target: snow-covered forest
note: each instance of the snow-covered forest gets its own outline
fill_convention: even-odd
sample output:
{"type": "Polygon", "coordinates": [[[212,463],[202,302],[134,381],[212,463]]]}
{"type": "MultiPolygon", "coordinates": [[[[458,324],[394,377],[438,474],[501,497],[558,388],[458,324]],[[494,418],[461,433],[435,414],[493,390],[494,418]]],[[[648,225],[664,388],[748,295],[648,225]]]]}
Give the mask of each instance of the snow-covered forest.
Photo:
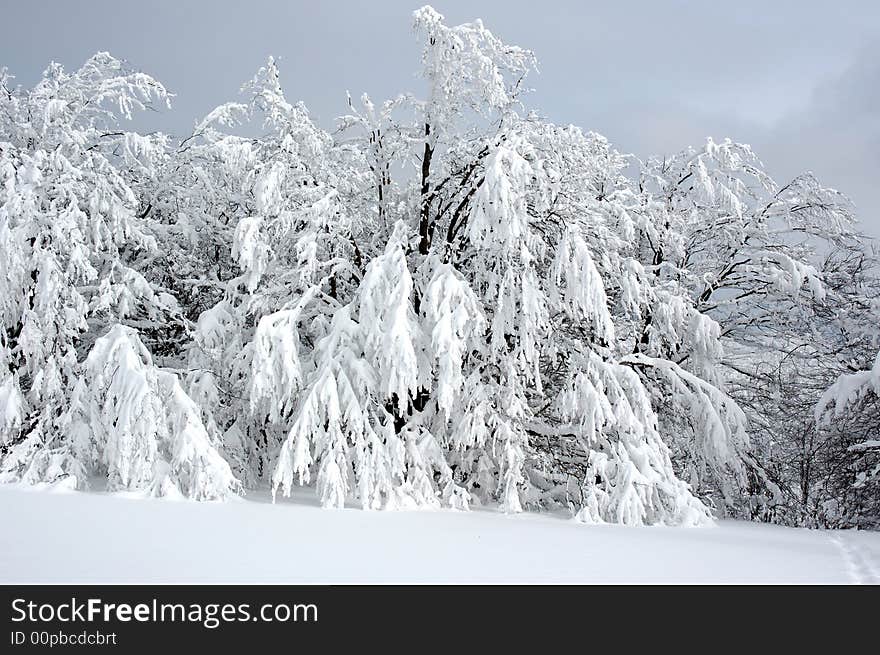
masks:
{"type": "Polygon", "coordinates": [[[880,272],[873,243],[860,233],[852,203],[807,172],[790,180],[774,180],[747,144],[717,139],[644,161],[620,151],[598,133],[552,122],[523,106],[537,61],[531,51],[506,43],[478,21],[454,27],[428,6],[413,13],[414,31],[422,46],[420,93],[381,99],[341,96],[335,129],[324,131],[280,81],[272,58],[243,86],[241,98],[213,109],[185,138],[125,130],[135,112],[170,105],[171,95],[159,81],[103,51],[72,72],[52,62],[34,88],[23,88],[0,69],[0,482],[57,485],[213,501],[247,493],[287,496],[300,484],[312,488],[324,507],[400,508],[496,506],[507,512],[566,509],[586,523],[699,525],[724,516],[810,527],[880,528],[880,272]]]}

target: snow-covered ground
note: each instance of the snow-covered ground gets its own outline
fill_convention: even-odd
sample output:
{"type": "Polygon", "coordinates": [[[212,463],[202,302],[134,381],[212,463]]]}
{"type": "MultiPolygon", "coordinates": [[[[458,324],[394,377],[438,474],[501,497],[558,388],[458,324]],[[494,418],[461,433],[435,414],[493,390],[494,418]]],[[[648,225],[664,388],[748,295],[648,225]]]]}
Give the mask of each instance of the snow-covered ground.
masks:
{"type": "Polygon", "coordinates": [[[316,507],[309,491],[273,506],[263,494],[253,493],[245,500],[220,504],[136,499],[98,493],[62,493],[0,485],[0,583],[160,582],[193,583],[872,583],[880,583],[880,534],[848,531],[814,531],[726,521],[709,528],[633,528],[583,525],[561,516],[528,514],[508,515],[486,510],[471,511],[365,512],[358,509],[332,511],[316,507]]]}

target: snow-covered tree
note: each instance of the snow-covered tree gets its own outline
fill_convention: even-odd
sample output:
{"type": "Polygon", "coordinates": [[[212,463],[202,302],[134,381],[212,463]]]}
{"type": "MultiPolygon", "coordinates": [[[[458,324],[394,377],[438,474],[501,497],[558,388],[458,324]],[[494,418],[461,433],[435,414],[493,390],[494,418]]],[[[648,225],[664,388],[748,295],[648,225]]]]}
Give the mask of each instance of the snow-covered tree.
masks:
{"type": "MultiPolygon", "coordinates": [[[[64,475],[74,476],[77,487],[86,488],[94,478],[106,478],[107,489],[143,491],[151,495],[205,499],[224,499],[235,493],[239,486],[227,463],[216,450],[211,436],[200,419],[198,408],[181,386],[176,375],[157,368],[134,330],[117,324],[95,342],[74,385],[69,408],[58,420],[60,431],[47,440],[37,457],[18,465],[25,465],[17,476],[26,481],[53,481],[64,475]]],[[[15,450],[3,473],[13,473],[8,467],[14,460],[15,450]]]]}
{"type": "Polygon", "coordinates": [[[178,310],[176,300],[159,286],[150,283],[139,269],[158,249],[131,185],[131,175],[153,166],[164,145],[164,139],[120,131],[117,122],[153,102],[167,102],[168,94],[158,81],[131,69],[106,53],[98,53],[71,75],[52,63],[34,89],[13,88],[10,76],[3,72],[0,120],[0,261],[4,262],[0,282],[0,377],[4,395],[3,468],[9,476],[21,461],[44,458],[43,450],[64,431],[63,416],[69,410],[78,372],[78,360],[104,326],[120,319],[143,325],[176,323],[178,310]]]}
{"type": "Polygon", "coordinates": [[[839,466],[849,478],[850,494],[843,496],[848,502],[825,508],[826,520],[834,524],[876,528],[880,525],[877,515],[880,486],[880,355],[877,355],[871,368],[842,375],[822,394],[815,408],[815,417],[818,429],[827,428],[836,419],[845,426],[847,439],[843,443],[847,453],[838,455],[839,466]]]}
{"type": "MultiPolygon", "coordinates": [[[[719,143],[709,139],[704,147],[688,149],[673,157],[643,163],[638,181],[642,213],[647,215],[636,230],[640,261],[668,295],[658,309],[643,310],[640,352],[655,354],[660,350],[686,369],[726,390],[745,409],[753,438],[736,446],[739,466],[711,466],[711,454],[693,449],[694,441],[676,451],[682,456],[677,467],[699,488],[721,500],[729,511],[768,515],[781,511],[790,487],[775,470],[772,444],[802,438],[802,427],[810,423],[810,406],[818,400],[808,380],[835,364],[832,359],[810,374],[801,377],[797,367],[809,367],[826,351],[830,333],[837,330],[830,318],[855,296],[853,284],[845,291],[836,269],[843,261],[865,261],[867,253],[855,229],[852,206],[839,192],[822,187],[809,172],[780,185],[771,178],[748,146],[727,140],[719,143]],[[791,365],[791,375],[800,379],[800,389],[789,385],[785,395],[779,394],[777,369],[791,365]],[[781,418],[782,404],[799,403],[797,426],[781,418]],[[685,335],[696,328],[699,332],[661,344],[658,333],[685,335]]],[[[868,266],[845,264],[860,280],[868,266]]]]}
{"type": "Polygon", "coordinates": [[[273,476],[273,486],[288,494],[295,476],[302,482],[311,479],[313,467],[317,472],[317,484],[324,506],[341,507],[348,491],[353,491],[365,508],[437,505],[441,496],[452,506],[463,506],[468,495],[452,483],[452,473],[433,434],[407,419],[412,412],[411,399],[415,398],[432,363],[424,361],[425,339],[412,308],[412,282],[405,256],[408,227],[399,221],[383,254],[370,261],[353,302],[334,313],[328,332],[316,346],[315,366],[273,476]],[[435,488],[435,472],[440,478],[440,486],[435,488]]]}

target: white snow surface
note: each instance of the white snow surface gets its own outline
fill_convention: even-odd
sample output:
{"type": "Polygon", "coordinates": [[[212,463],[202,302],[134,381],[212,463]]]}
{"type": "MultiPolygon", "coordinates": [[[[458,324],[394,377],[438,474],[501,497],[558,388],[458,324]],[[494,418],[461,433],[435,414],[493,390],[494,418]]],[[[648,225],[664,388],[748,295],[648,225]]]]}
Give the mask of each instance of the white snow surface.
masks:
{"type": "Polygon", "coordinates": [[[463,513],[451,510],[399,511],[327,510],[318,508],[310,489],[272,505],[267,492],[252,492],[246,499],[222,503],[145,499],[123,494],[36,489],[3,484],[0,488],[0,583],[504,583],[845,583],[880,583],[880,534],[850,531],[819,531],[728,521],[704,528],[632,527],[581,524],[563,515],[525,513],[511,516],[486,508],[463,513]]]}

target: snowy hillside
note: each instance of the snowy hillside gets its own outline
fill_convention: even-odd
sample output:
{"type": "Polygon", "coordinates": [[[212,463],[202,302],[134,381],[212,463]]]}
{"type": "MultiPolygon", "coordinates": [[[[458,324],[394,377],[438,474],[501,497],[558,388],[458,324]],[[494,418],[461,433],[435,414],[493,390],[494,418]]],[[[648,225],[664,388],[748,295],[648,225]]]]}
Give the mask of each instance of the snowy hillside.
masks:
{"type": "Polygon", "coordinates": [[[0,486],[0,513],[5,527],[0,534],[0,583],[161,582],[188,583],[614,583],[880,583],[880,534],[850,531],[813,531],[722,520],[717,527],[683,529],[658,527],[587,526],[554,514],[507,515],[491,511],[456,512],[449,510],[404,512],[322,511],[309,491],[272,506],[259,491],[238,502],[208,503],[138,500],[96,493],[57,493],[0,486]]]}

